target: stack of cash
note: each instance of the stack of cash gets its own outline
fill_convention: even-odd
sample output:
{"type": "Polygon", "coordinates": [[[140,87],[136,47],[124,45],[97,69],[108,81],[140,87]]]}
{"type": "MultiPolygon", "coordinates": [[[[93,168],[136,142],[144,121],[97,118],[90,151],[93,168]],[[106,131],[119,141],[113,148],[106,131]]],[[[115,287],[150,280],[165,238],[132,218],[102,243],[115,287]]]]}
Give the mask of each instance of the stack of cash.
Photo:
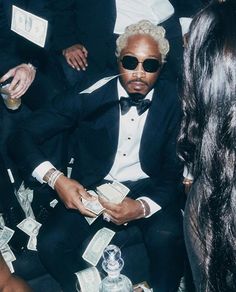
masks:
{"type": "Polygon", "coordinates": [[[97,198],[98,199],[94,201],[90,201],[82,200],[82,201],[87,209],[94,213],[97,216],[93,218],[89,217],[85,217],[85,218],[90,226],[104,210],[104,209],[100,203],[99,204],[98,196],[101,196],[103,199],[116,204],[121,203],[126,196],[129,192],[131,190],[121,183],[117,182],[112,182],[114,183],[106,183],[97,187],[96,192],[92,190],[88,191],[91,195],[97,198]]]}

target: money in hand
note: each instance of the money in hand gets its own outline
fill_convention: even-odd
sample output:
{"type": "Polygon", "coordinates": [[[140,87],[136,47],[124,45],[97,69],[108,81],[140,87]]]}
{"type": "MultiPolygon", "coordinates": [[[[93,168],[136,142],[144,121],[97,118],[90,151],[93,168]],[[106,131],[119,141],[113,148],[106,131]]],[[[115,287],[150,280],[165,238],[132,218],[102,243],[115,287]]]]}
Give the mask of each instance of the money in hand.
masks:
{"type": "Polygon", "coordinates": [[[107,245],[108,245],[115,234],[115,232],[105,227],[96,232],[96,233],[91,240],[85,250],[82,256],[83,259],[89,263],[94,266],[96,266],[102,255],[103,251],[107,245]]]}
{"type": "Polygon", "coordinates": [[[93,191],[88,191],[92,196],[96,198],[96,200],[92,201],[87,200],[83,199],[82,200],[83,203],[86,209],[90,211],[96,215],[100,215],[101,213],[104,209],[102,205],[101,204],[98,199],[98,195],[93,191]]]}
{"type": "Polygon", "coordinates": [[[129,190],[127,187],[122,184],[118,182],[113,182],[112,184],[108,183],[106,183],[97,187],[97,193],[104,199],[111,202],[116,204],[121,203],[126,196],[128,194],[129,190]]]}

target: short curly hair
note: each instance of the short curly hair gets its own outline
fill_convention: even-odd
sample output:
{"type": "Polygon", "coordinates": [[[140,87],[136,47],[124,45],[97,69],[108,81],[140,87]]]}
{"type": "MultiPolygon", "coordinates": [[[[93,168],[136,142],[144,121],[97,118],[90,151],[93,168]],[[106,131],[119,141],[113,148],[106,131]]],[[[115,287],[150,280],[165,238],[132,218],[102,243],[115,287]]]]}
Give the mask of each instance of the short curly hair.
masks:
{"type": "Polygon", "coordinates": [[[164,62],[167,54],[169,51],[169,43],[167,39],[165,37],[165,29],[161,26],[154,25],[154,24],[147,20],[142,20],[137,23],[127,26],[124,33],[120,35],[116,41],[116,56],[119,57],[122,50],[126,45],[129,37],[135,35],[139,34],[148,35],[154,39],[157,43],[162,57],[162,62],[164,62]]]}

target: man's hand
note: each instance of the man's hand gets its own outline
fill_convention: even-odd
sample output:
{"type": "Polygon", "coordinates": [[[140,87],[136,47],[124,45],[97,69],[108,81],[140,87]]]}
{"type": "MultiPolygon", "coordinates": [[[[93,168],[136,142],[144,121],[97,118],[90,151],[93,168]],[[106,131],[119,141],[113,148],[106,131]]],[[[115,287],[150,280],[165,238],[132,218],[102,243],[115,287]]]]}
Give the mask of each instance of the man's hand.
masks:
{"type": "Polygon", "coordinates": [[[82,202],[82,198],[83,198],[91,201],[96,199],[88,193],[86,191],[83,186],[76,181],[72,179],[67,178],[66,176],[62,175],[56,181],[54,187],[58,194],[60,198],[63,202],[66,207],[70,209],[75,209],[79,210],[81,214],[91,217],[95,217],[96,215],[85,208],[82,202]]]}
{"type": "Polygon", "coordinates": [[[85,71],[87,66],[88,66],[87,61],[88,52],[84,46],[80,44],[76,44],[64,50],[63,49],[63,54],[66,59],[67,63],[73,68],[79,70],[83,69],[81,70],[85,71]]]}
{"type": "Polygon", "coordinates": [[[13,79],[9,86],[7,90],[9,91],[11,99],[12,98],[20,98],[27,90],[32,83],[35,77],[36,72],[35,68],[32,65],[28,64],[22,64],[20,65],[15,67],[9,70],[5,75],[1,77],[0,82],[4,82],[5,81],[11,77],[13,77],[13,79]]]}
{"type": "Polygon", "coordinates": [[[111,203],[102,199],[99,196],[99,200],[103,207],[106,209],[105,212],[109,216],[111,221],[117,225],[121,225],[130,221],[138,219],[143,218],[143,214],[144,214],[142,206],[140,202],[127,197],[120,203],[118,204],[111,203]]]}

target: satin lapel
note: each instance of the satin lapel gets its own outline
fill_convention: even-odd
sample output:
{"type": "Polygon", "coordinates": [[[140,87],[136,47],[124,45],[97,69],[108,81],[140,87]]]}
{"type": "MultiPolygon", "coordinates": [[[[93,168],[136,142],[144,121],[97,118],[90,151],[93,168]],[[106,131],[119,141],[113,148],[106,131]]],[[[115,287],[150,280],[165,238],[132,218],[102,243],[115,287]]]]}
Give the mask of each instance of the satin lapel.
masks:
{"type": "Polygon", "coordinates": [[[149,152],[152,148],[153,145],[156,149],[156,144],[155,142],[157,138],[158,132],[160,132],[161,123],[159,118],[162,114],[161,113],[161,109],[162,111],[160,104],[159,92],[156,91],[158,90],[154,90],[154,93],[151,106],[148,112],[141,140],[140,149],[140,157],[142,157],[143,153],[148,150],[149,152]]]}
{"type": "Polygon", "coordinates": [[[104,115],[103,123],[107,129],[110,139],[110,146],[112,149],[116,149],[118,144],[119,128],[119,118],[120,120],[119,113],[118,93],[117,90],[117,78],[115,78],[115,79],[109,82],[107,87],[106,88],[105,99],[114,104],[104,115]]]}

